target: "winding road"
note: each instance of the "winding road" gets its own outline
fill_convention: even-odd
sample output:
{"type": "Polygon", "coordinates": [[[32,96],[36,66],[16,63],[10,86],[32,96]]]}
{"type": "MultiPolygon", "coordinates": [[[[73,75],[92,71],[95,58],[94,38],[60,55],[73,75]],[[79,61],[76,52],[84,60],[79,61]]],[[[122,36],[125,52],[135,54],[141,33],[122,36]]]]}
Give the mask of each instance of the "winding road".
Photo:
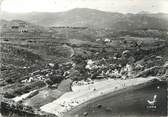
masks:
{"type": "Polygon", "coordinates": [[[71,53],[70,57],[71,57],[75,54],[74,49],[66,44],[65,44],[62,46],[69,49],[71,53]]]}

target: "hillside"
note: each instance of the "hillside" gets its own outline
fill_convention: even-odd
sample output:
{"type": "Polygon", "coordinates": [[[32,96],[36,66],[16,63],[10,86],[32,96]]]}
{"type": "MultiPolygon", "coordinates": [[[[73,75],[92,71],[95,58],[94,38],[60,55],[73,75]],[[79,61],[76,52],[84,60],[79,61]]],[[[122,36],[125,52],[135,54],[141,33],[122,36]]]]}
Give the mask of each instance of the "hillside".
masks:
{"type": "MultiPolygon", "coordinates": [[[[128,82],[132,79],[144,77],[147,81],[151,75],[162,80],[167,80],[168,72],[168,36],[166,15],[152,14],[154,15],[144,13],[136,14],[124,14],[105,12],[88,9],[74,9],[69,11],[60,13],[38,13],[22,14],[10,16],[8,20],[0,20],[0,52],[1,56],[0,67],[0,97],[1,97],[14,101],[14,106],[11,103],[3,104],[5,110],[31,111],[31,113],[38,112],[40,111],[40,107],[44,106],[57,99],[65,93],[72,90],[73,84],[80,85],[93,83],[99,79],[103,79],[107,81],[107,79],[118,80],[123,81],[127,80],[128,82]]],[[[95,87],[91,92],[96,92],[95,87]]]]}
{"type": "Polygon", "coordinates": [[[18,19],[22,20],[36,24],[44,26],[74,26],[78,27],[80,26],[84,27],[101,28],[111,28],[117,30],[126,30],[130,29],[131,30],[136,29],[147,28],[166,29],[167,29],[168,25],[168,14],[160,14],[162,13],[152,14],[148,13],[148,14],[143,13],[133,14],[123,14],[119,13],[107,12],[91,9],[83,8],[78,8],[63,12],[50,13],[36,12],[35,12],[24,14],[13,14],[2,12],[0,15],[1,18],[9,20],[18,19]]]}

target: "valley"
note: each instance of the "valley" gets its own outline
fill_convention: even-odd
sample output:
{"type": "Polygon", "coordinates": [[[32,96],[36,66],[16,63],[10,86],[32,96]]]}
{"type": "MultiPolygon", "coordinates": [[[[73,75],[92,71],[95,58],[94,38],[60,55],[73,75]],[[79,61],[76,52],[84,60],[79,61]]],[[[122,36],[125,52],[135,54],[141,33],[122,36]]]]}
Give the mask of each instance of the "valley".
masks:
{"type": "MultiPolygon", "coordinates": [[[[20,20],[13,19],[9,20],[4,19],[0,21],[0,47],[1,59],[0,68],[1,72],[0,77],[0,87],[1,111],[5,108],[10,110],[21,111],[32,114],[32,116],[37,116],[52,117],[60,114],[56,114],[54,106],[50,111],[44,111],[48,108],[47,104],[51,104],[57,100],[64,100],[63,97],[69,93],[75,94],[73,98],[78,100],[85,98],[92,93],[87,88],[82,90],[81,95],[80,94],[75,97],[76,93],[73,90],[73,83],[80,84],[79,88],[85,87],[90,83],[94,84],[97,90],[97,92],[105,90],[106,94],[113,92],[115,88],[114,84],[121,88],[121,90],[139,83],[145,83],[151,80],[150,78],[163,82],[167,82],[168,74],[168,24],[163,14],[161,18],[159,14],[143,14],[125,15],[117,13],[116,14],[112,13],[97,11],[90,9],[74,9],[64,13],[56,14],[55,18],[61,19],[59,21],[51,22],[51,16],[42,26],[40,20],[36,25],[34,17],[28,23],[31,14],[26,15],[25,19],[19,18],[20,20]],[[68,13],[70,13],[71,17],[83,14],[74,21],[64,18],[66,17],[70,17],[68,13]],[[96,22],[92,22],[96,20],[106,16],[110,21],[96,22]],[[89,20],[88,18],[90,12],[96,12],[97,16],[92,16],[89,20]],[[101,85],[102,81],[103,79],[109,86],[101,85]],[[118,86],[117,82],[124,84],[128,87],[122,86],[118,86]],[[100,81],[99,86],[94,82],[100,81]],[[132,80],[133,84],[129,84],[132,80]],[[84,22],[82,25],[80,21],[84,22]],[[50,24],[46,22],[50,22],[53,24],[50,24]],[[86,94],[82,94],[86,91],[86,94]]],[[[95,99],[101,95],[93,92],[93,97],[89,98],[77,105],[77,107],[86,102],[88,102],[93,98],[95,99]]],[[[64,115],[73,115],[77,113],[75,104],[75,110],[68,112],[64,115]]],[[[54,105],[57,106],[62,111],[60,105],[54,105]]],[[[45,14],[36,14],[43,16],[45,14]]]]}

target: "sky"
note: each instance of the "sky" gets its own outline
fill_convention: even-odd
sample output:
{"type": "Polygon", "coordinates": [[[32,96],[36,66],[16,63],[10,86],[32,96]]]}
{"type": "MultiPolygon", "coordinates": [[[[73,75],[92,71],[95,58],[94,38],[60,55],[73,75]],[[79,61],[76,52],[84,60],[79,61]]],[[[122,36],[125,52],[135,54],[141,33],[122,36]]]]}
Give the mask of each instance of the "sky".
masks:
{"type": "Polygon", "coordinates": [[[168,13],[168,0],[0,0],[1,5],[0,6],[1,11],[11,12],[15,13],[34,12],[59,12],[69,10],[75,8],[88,8],[100,10],[105,11],[117,12],[126,13],[137,13],[143,11],[145,11],[155,13],[161,12],[166,13],[168,13]]]}

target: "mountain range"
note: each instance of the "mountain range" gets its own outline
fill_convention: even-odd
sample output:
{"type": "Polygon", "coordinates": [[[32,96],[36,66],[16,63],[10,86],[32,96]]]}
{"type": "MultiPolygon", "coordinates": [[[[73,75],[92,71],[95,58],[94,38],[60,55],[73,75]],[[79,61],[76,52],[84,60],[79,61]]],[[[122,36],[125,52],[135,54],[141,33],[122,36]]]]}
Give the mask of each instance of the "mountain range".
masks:
{"type": "Polygon", "coordinates": [[[81,27],[101,28],[108,28],[118,30],[130,30],[146,28],[158,29],[162,29],[167,30],[168,28],[168,14],[160,13],[156,13],[154,14],[150,13],[142,12],[135,14],[128,13],[126,14],[110,12],[101,11],[93,9],[83,8],[76,8],[68,11],[51,13],[45,12],[38,12],[11,14],[13,13],[1,12],[0,15],[0,19],[9,20],[14,20],[16,19],[21,20],[35,24],[47,27],[56,26],[62,26],[81,27]]]}

